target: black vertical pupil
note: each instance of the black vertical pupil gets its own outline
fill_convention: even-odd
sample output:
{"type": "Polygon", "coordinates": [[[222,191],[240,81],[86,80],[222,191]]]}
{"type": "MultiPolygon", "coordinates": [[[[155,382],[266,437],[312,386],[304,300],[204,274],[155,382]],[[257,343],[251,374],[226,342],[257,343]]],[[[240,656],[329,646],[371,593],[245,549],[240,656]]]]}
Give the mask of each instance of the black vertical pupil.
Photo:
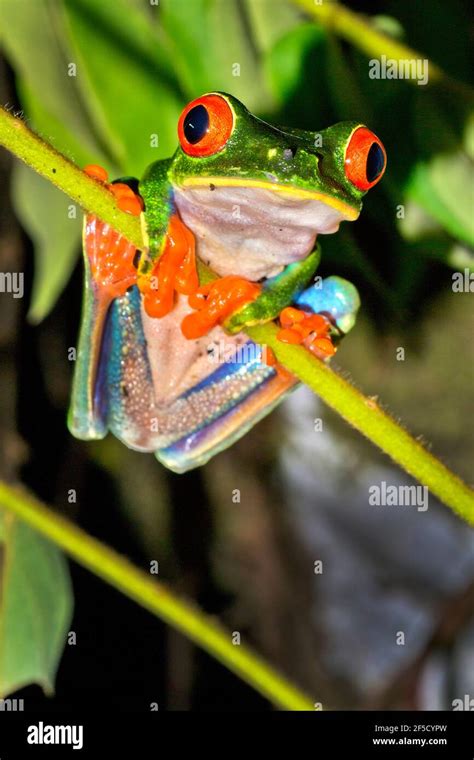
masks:
{"type": "Polygon", "coordinates": [[[371,146],[367,155],[366,172],[367,182],[374,182],[383,170],[385,161],[383,151],[379,144],[374,142],[371,146]]]}
{"type": "Polygon", "coordinates": [[[209,115],[207,109],[201,104],[194,107],[189,111],[184,120],[183,130],[186,138],[189,143],[194,144],[198,143],[203,138],[207,132],[209,127],[209,115]]]}

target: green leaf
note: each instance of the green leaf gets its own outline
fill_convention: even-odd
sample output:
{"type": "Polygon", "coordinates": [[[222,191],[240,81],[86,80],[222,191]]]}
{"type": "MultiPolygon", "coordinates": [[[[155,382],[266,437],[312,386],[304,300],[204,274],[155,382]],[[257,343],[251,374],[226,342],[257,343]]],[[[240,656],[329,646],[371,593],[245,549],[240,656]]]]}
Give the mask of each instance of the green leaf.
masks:
{"type": "Polygon", "coordinates": [[[289,2],[279,2],[275,3],[275,0],[244,0],[245,9],[251,24],[255,41],[260,51],[268,51],[280,38],[284,36],[299,24],[304,17],[303,13],[294,5],[289,2]]]}
{"type": "Polygon", "coordinates": [[[244,102],[249,109],[261,112],[272,106],[253,43],[243,12],[242,4],[237,0],[215,0],[211,8],[210,19],[211,36],[218,60],[218,69],[214,74],[215,83],[213,89],[229,92],[236,97],[244,102]],[[224,35],[219,31],[225,28],[232,28],[232,34],[224,35]]]}
{"type": "Polygon", "coordinates": [[[73,602],[68,568],[63,555],[56,547],[10,513],[0,512],[0,699],[29,684],[38,683],[48,695],[54,691],[54,680],[72,615],[73,602]]]}
{"type": "MultiPolygon", "coordinates": [[[[322,70],[320,63],[321,59],[324,54],[325,42],[325,33],[317,26],[306,22],[291,30],[280,38],[269,50],[265,58],[265,69],[273,92],[280,102],[285,103],[293,97],[300,87],[305,75],[305,69],[308,65],[308,58],[314,50],[318,50],[319,65],[317,69],[311,68],[311,77],[314,83],[318,80],[322,70]]],[[[309,92],[310,96],[321,89],[317,86],[313,86],[309,92]]]]}
{"type": "Polygon", "coordinates": [[[261,111],[273,106],[263,77],[253,37],[253,31],[240,0],[164,0],[159,17],[169,40],[171,56],[182,88],[189,99],[210,91],[226,91],[240,99],[251,109],[261,111]]]}
{"type": "MultiPolygon", "coordinates": [[[[218,72],[219,62],[215,50],[212,37],[212,26],[210,22],[210,14],[215,0],[163,0],[160,10],[160,22],[169,40],[170,53],[182,90],[190,97],[194,97],[210,90],[217,89],[213,83],[214,74],[218,72]]],[[[229,35],[223,35],[227,40],[229,35]]]]}
{"type": "Polygon", "coordinates": [[[81,210],[77,207],[59,190],[23,164],[17,163],[13,172],[12,199],[16,214],[35,245],[35,276],[29,318],[32,322],[38,322],[45,317],[52,307],[72,272],[80,248],[81,226],[81,210]],[[69,218],[74,208],[77,218],[69,218]]]}
{"type": "Polygon", "coordinates": [[[468,101],[461,103],[453,102],[451,98],[439,96],[436,100],[427,93],[420,93],[415,101],[414,116],[414,127],[420,159],[409,179],[407,190],[410,198],[418,203],[444,227],[450,234],[469,245],[474,245],[474,230],[472,222],[472,193],[468,191],[471,185],[472,164],[467,152],[465,143],[470,110],[473,104],[468,101]]]}
{"type": "Polygon", "coordinates": [[[474,255],[472,250],[456,243],[450,250],[448,254],[447,261],[452,268],[459,271],[465,268],[469,268],[470,272],[474,272],[474,255]]]}
{"type": "MultiPolygon", "coordinates": [[[[43,138],[80,165],[92,162],[103,164],[112,169],[111,163],[96,137],[88,113],[77,86],[77,78],[68,76],[68,64],[72,59],[66,43],[60,12],[61,1],[37,0],[26,8],[24,3],[13,0],[4,0],[0,6],[1,42],[17,74],[17,87],[27,121],[43,138]]],[[[69,276],[79,249],[80,223],[67,217],[69,201],[49,184],[23,167],[17,167],[13,174],[13,201],[18,217],[34,243],[36,265],[29,319],[37,323],[50,311],[69,276]]]]}
{"type": "MultiPolygon", "coordinates": [[[[456,175],[462,177],[462,172],[454,165],[454,186],[455,196],[449,206],[446,202],[446,195],[441,196],[437,191],[436,180],[439,184],[439,161],[444,162],[442,156],[438,159],[436,157],[432,166],[423,163],[416,166],[407,186],[407,197],[419,205],[429,214],[442,225],[444,229],[454,237],[471,245],[474,245],[474,238],[472,221],[469,217],[469,205],[470,201],[468,191],[470,179],[465,185],[466,193],[458,192],[461,185],[457,184],[456,175]],[[455,204],[457,198],[460,208],[456,209],[455,204]]],[[[452,175],[448,180],[451,187],[453,181],[452,175]]]]}
{"type": "Polygon", "coordinates": [[[326,83],[325,62],[327,41],[325,32],[317,25],[306,23],[295,27],[277,41],[265,55],[264,68],[272,93],[280,106],[279,120],[282,124],[315,130],[330,122],[329,107],[329,95],[326,83]]]}
{"type": "MultiPolygon", "coordinates": [[[[53,307],[73,269],[80,246],[80,222],[68,218],[69,201],[49,183],[42,180],[23,165],[18,165],[13,172],[13,189],[12,196],[17,215],[34,244],[36,263],[29,317],[31,322],[40,322],[53,307]]],[[[28,120],[36,132],[52,143],[56,149],[68,156],[76,165],[83,166],[89,163],[98,163],[106,167],[113,175],[117,170],[98,147],[94,150],[82,143],[69,131],[65,125],[44,108],[43,101],[36,96],[23,79],[19,78],[16,83],[28,120]]],[[[77,208],[77,216],[81,217],[81,210],[77,208]]]]}
{"type": "Polygon", "coordinates": [[[107,0],[101,4],[93,0],[67,0],[65,4],[66,25],[77,64],[78,83],[106,140],[110,142],[116,162],[122,173],[140,176],[149,163],[174,152],[177,143],[176,126],[183,103],[169,56],[160,37],[153,27],[152,22],[125,0],[107,0]]]}
{"type": "Polygon", "coordinates": [[[94,151],[96,142],[88,115],[77,85],[77,77],[68,76],[68,64],[72,61],[70,52],[66,45],[60,16],[61,0],[38,0],[26,3],[15,0],[3,0],[0,4],[0,42],[10,62],[32,93],[41,94],[43,109],[66,127],[86,147],[94,151]]]}

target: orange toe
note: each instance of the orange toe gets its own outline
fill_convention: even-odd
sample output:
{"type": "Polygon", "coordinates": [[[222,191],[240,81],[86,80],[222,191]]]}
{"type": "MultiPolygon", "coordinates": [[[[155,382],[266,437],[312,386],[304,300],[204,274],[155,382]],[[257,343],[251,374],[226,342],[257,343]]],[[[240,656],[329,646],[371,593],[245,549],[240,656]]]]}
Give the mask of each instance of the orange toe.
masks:
{"type": "Polygon", "coordinates": [[[199,284],[196,266],[195,247],[194,236],[175,213],[170,219],[163,250],[150,273],[138,278],[138,286],[144,297],[144,307],[149,316],[156,317],[163,317],[171,311],[174,305],[176,293],[192,295],[197,291],[199,284]]]}
{"type": "Polygon", "coordinates": [[[139,198],[136,196],[131,197],[127,196],[117,197],[117,207],[124,212],[135,216],[139,216],[142,211],[142,204],[139,198]]]}
{"type": "Polygon", "coordinates": [[[336,353],[336,349],[332,341],[328,338],[316,338],[307,346],[309,350],[321,359],[325,359],[331,357],[336,353]]]}
{"type": "Polygon", "coordinates": [[[284,308],[279,316],[282,329],[278,332],[277,337],[280,341],[290,344],[302,344],[320,358],[325,359],[333,355],[337,351],[329,335],[330,325],[328,321],[323,315],[310,313],[291,307],[284,308]]]}
{"type": "Polygon", "coordinates": [[[143,202],[140,196],[133,191],[127,184],[118,182],[116,183],[112,183],[107,187],[117,200],[117,207],[124,212],[135,216],[139,216],[143,209],[143,202]]]}
{"type": "Polygon", "coordinates": [[[282,328],[277,334],[277,339],[284,343],[297,345],[302,343],[304,338],[300,332],[293,328],[282,328]]]}
{"type": "Polygon", "coordinates": [[[108,173],[104,168],[99,165],[89,164],[84,167],[83,171],[89,176],[96,179],[101,182],[106,182],[108,179],[108,173]]]}
{"type": "Polygon", "coordinates": [[[112,193],[118,198],[123,197],[128,197],[132,198],[137,196],[136,195],[131,187],[125,183],[115,182],[110,184],[109,188],[112,193]]]}
{"type": "Polygon", "coordinates": [[[194,293],[189,296],[188,301],[191,308],[195,310],[200,310],[204,308],[206,303],[206,298],[209,293],[213,284],[214,283],[210,282],[206,284],[199,287],[194,293]]]}
{"type": "Polygon", "coordinates": [[[238,276],[230,275],[217,280],[209,285],[199,289],[196,295],[190,299],[190,305],[198,310],[184,318],[182,324],[182,332],[188,339],[201,337],[206,334],[217,324],[221,324],[237,310],[246,304],[254,300],[260,293],[262,289],[258,285],[238,276]]]}
{"type": "Polygon", "coordinates": [[[300,322],[304,320],[306,316],[305,312],[301,310],[294,307],[285,307],[281,312],[279,316],[281,326],[285,328],[285,327],[289,327],[296,323],[300,322]]]}

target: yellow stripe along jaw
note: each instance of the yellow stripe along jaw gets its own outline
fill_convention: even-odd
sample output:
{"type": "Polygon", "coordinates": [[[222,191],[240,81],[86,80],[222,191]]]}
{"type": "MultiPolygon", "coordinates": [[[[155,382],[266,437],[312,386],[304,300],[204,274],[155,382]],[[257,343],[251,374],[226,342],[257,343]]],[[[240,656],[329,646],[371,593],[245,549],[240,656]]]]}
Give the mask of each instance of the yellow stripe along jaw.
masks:
{"type": "Polygon", "coordinates": [[[360,209],[357,209],[341,200],[332,196],[321,192],[292,187],[280,184],[245,178],[231,177],[208,177],[194,176],[182,180],[178,185],[183,189],[191,187],[209,187],[209,185],[225,187],[244,187],[266,189],[278,193],[303,200],[315,200],[320,201],[340,212],[347,221],[353,221],[357,219],[360,213],[360,209]]]}

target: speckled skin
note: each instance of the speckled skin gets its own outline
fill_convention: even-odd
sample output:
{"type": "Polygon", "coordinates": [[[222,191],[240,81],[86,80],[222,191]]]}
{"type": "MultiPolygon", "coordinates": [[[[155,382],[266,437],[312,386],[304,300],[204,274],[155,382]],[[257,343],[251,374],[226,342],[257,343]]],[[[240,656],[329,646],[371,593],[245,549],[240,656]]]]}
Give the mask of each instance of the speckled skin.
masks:
{"type": "MultiPolygon", "coordinates": [[[[183,342],[174,340],[176,320],[171,314],[161,319],[156,340],[150,340],[157,331],[156,320],[149,318],[141,307],[139,290],[135,287],[122,298],[116,299],[112,307],[106,330],[101,361],[100,381],[98,385],[98,399],[108,399],[103,412],[110,430],[128,445],[138,450],[153,451],[168,447],[193,431],[201,428],[234,404],[236,395],[241,400],[275,372],[259,361],[249,362],[244,374],[232,363],[220,366],[211,361],[207,354],[209,339],[183,342]],[[170,366],[177,363],[183,372],[179,378],[170,366]],[[167,367],[155,360],[162,358],[166,350],[168,356],[167,367]],[[153,345],[154,351],[148,351],[148,345],[153,345]]],[[[216,342],[223,339],[222,331],[218,327],[210,338],[216,342]]],[[[248,339],[241,338],[237,344],[247,343],[248,339]]],[[[183,307],[183,301],[177,308],[183,307]]]]}
{"type": "MultiPolygon", "coordinates": [[[[345,148],[358,123],[348,121],[317,133],[273,127],[254,117],[233,97],[225,95],[234,115],[235,129],[224,148],[208,158],[188,156],[180,146],[171,159],[157,162],[148,169],[139,186],[146,208],[143,218],[146,246],[139,256],[137,279],[149,277],[163,247],[170,216],[176,212],[195,235],[197,255],[219,275],[236,274],[263,284],[261,296],[229,318],[225,328],[216,327],[207,336],[191,342],[184,338],[179,325],[190,309],[185,296],[178,296],[173,311],[161,319],[153,319],[144,312],[141,294],[135,285],[124,295],[111,300],[104,299],[90,275],[89,259],[98,252],[84,247],[86,266],[85,299],[69,422],[73,435],[86,439],[103,437],[109,429],[130,448],[153,452],[167,466],[178,472],[200,465],[241,436],[295,387],[295,380],[265,364],[260,350],[241,331],[244,326],[275,318],[282,309],[300,297],[313,276],[321,257],[316,235],[336,232],[341,221],[357,219],[364,193],[347,181],[344,171],[345,148]],[[218,343],[231,358],[217,365],[209,360],[210,347],[218,343]],[[250,353],[242,358],[238,351],[249,349],[250,353]]],[[[352,326],[358,305],[354,287],[339,278],[320,294],[311,294],[305,308],[330,313],[336,325],[352,326]]]]}

